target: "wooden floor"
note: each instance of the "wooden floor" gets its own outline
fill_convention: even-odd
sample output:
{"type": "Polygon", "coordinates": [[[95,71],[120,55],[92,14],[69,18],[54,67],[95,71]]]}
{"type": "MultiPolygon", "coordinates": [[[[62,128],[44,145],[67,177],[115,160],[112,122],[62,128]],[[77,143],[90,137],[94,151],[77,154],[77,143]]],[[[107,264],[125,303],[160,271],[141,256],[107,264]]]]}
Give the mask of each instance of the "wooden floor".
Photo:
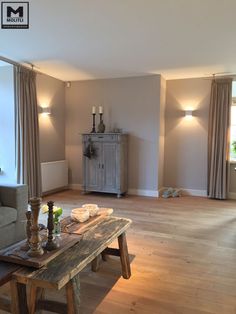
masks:
{"type": "MultiPolygon", "coordinates": [[[[133,223],[127,235],[128,245],[131,258],[132,276],[128,281],[120,277],[120,266],[119,259],[111,256],[107,262],[103,262],[98,273],[92,273],[88,267],[81,274],[81,314],[126,314],[130,313],[155,314],[168,314],[172,313],[193,314],[231,314],[236,313],[236,201],[219,201],[196,197],[183,197],[172,199],[160,199],[130,196],[118,199],[114,196],[95,194],[81,195],[76,191],[67,191],[52,195],[43,200],[54,200],[57,205],[63,207],[65,213],[72,209],[86,203],[96,203],[102,207],[112,207],[116,216],[131,218],[133,223]]],[[[49,293],[50,297],[57,299],[63,297],[63,291],[60,296],[54,293],[49,293]]]]}

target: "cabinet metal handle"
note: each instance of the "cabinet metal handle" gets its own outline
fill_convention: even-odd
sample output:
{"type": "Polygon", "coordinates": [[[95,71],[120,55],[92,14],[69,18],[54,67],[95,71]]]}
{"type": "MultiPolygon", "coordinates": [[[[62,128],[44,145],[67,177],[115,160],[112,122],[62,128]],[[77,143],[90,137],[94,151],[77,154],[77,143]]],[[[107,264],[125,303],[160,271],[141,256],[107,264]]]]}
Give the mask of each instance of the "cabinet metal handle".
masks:
{"type": "Polygon", "coordinates": [[[104,169],[104,164],[102,164],[102,169],[104,169]]]}
{"type": "Polygon", "coordinates": [[[103,136],[99,136],[98,138],[103,138],[103,136]]]}

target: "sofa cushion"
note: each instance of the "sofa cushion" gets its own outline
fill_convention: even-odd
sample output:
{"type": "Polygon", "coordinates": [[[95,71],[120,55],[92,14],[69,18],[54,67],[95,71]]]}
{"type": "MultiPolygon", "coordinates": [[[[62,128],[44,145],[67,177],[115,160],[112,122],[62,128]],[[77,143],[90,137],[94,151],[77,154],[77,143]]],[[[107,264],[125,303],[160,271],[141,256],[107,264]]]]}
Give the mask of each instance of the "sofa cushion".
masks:
{"type": "Polygon", "coordinates": [[[17,218],[17,210],[15,209],[14,208],[1,206],[0,209],[0,227],[2,227],[11,223],[16,222],[17,218]]]}

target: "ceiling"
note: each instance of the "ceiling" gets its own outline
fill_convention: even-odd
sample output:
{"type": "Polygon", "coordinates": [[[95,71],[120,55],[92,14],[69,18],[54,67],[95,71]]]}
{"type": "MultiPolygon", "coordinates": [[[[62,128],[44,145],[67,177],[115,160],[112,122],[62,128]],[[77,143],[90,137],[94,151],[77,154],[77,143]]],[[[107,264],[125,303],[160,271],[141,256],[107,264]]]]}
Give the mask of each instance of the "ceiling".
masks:
{"type": "Polygon", "coordinates": [[[108,0],[31,0],[29,16],[30,20],[30,28],[27,30],[21,29],[12,30],[0,29],[0,55],[21,62],[27,61],[32,63],[42,72],[65,81],[146,75],[151,74],[161,74],[167,79],[208,76],[213,73],[222,72],[236,73],[236,16],[236,0],[108,0]]]}

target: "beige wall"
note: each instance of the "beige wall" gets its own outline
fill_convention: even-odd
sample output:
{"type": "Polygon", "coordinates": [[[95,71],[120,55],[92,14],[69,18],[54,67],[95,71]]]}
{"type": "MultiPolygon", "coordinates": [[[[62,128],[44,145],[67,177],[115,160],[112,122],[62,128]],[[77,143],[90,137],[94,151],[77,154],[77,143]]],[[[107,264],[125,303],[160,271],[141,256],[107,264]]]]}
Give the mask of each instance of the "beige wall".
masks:
{"type": "MultiPolygon", "coordinates": [[[[207,144],[208,110],[209,106],[211,81],[204,79],[186,79],[165,81],[160,75],[140,77],[73,82],[71,88],[65,88],[63,82],[46,75],[37,75],[37,93],[39,106],[51,106],[53,115],[46,117],[39,115],[41,162],[65,159],[65,146],[66,148],[66,157],[69,161],[70,171],[70,184],[82,184],[82,150],[80,133],[91,131],[91,106],[103,105],[105,111],[104,120],[106,127],[106,131],[110,131],[115,127],[122,128],[124,132],[129,133],[129,189],[148,191],[156,191],[164,186],[170,186],[205,192],[207,187],[207,144]],[[188,121],[184,117],[185,109],[193,109],[194,118],[188,121]],[[65,116],[65,102],[66,104],[66,119],[65,116]]],[[[236,193],[236,178],[235,165],[231,163],[230,180],[230,193],[236,193]]]]}
{"type": "Polygon", "coordinates": [[[207,144],[208,122],[208,112],[210,97],[211,80],[200,79],[191,79],[173,80],[167,81],[166,115],[165,126],[165,153],[164,176],[164,185],[175,187],[195,190],[206,191],[207,187],[207,144]],[[194,116],[191,120],[184,119],[184,110],[192,108],[194,116]]]}
{"type": "Polygon", "coordinates": [[[161,76],[160,93],[160,98],[159,117],[159,134],[158,153],[158,189],[162,188],[164,184],[164,153],[165,133],[165,116],[166,96],[166,83],[165,79],[161,76]]]}
{"type": "Polygon", "coordinates": [[[65,159],[65,93],[64,82],[46,75],[38,74],[36,84],[37,82],[37,93],[38,103],[39,107],[44,106],[51,107],[52,114],[47,116],[39,114],[40,142],[40,156],[41,162],[45,162],[52,161],[61,160],[65,159]]]}
{"type": "Polygon", "coordinates": [[[129,189],[142,190],[157,191],[158,185],[158,150],[157,146],[159,134],[160,80],[160,75],[114,79],[95,80],[72,82],[71,87],[66,89],[66,156],[69,161],[70,173],[70,183],[75,184],[82,184],[82,156],[81,133],[87,132],[91,132],[91,109],[93,105],[103,105],[104,109],[104,122],[106,126],[106,131],[110,131],[114,128],[122,128],[123,132],[127,132],[129,136],[129,189]]]}
{"type": "Polygon", "coordinates": [[[229,197],[232,198],[236,199],[236,163],[234,162],[233,161],[230,165],[230,178],[229,197]]]}

